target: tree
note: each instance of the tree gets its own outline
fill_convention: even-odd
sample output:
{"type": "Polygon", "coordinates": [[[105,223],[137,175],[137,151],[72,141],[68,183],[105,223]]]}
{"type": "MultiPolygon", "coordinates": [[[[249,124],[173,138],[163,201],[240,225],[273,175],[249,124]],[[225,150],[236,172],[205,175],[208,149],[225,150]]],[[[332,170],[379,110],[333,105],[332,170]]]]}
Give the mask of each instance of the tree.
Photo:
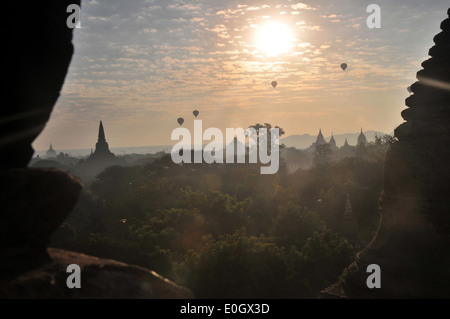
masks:
{"type": "MultiPolygon", "coordinates": [[[[277,126],[273,127],[270,123],[264,123],[264,125],[260,124],[261,123],[256,123],[256,124],[249,126],[249,128],[253,128],[256,132],[256,136],[248,136],[251,138],[255,140],[258,146],[260,138],[264,138],[267,142],[267,147],[269,153],[271,149],[272,137],[272,130],[277,128],[279,132],[278,137],[281,138],[281,136],[285,134],[285,132],[281,127],[277,126]],[[266,129],[266,133],[265,134],[262,130],[261,132],[260,129],[266,129]]],[[[281,148],[285,146],[282,143],[279,147],[281,148]]]]}
{"type": "Polygon", "coordinates": [[[314,158],[314,161],[315,165],[319,165],[324,164],[329,162],[331,157],[332,151],[330,146],[328,143],[326,144],[315,145],[315,150],[313,154],[314,158]]]}
{"type": "MultiPolygon", "coordinates": [[[[364,155],[366,156],[368,160],[383,161],[387,150],[390,145],[397,142],[398,140],[394,136],[387,134],[380,135],[376,134],[375,137],[375,141],[370,143],[366,146],[364,155]]],[[[360,154],[362,153],[361,151],[360,154]]]]}
{"type": "Polygon", "coordinates": [[[178,280],[193,291],[197,298],[279,298],[288,297],[286,288],[289,284],[290,263],[292,259],[288,257],[285,250],[272,243],[265,237],[248,236],[245,229],[241,229],[232,234],[221,236],[215,240],[212,235],[204,238],[204,249],[199,253],[192,251],[187,255],[185,260],[176,269],[178,280]]]}
{"type": "Polygon", "coordinates": [[[314,233],[318,231],[320,232],[325,230],[325,225],[316,212],[310,211],[300,206],[292,201],[289,201],[287,204],[279,206],[277,216],[274,222],[274,228],[273,235],[274,233],[276,243],[287,248],[293,246],[298,249],[302,248],[308,238],[312,237],[314,233]]]}

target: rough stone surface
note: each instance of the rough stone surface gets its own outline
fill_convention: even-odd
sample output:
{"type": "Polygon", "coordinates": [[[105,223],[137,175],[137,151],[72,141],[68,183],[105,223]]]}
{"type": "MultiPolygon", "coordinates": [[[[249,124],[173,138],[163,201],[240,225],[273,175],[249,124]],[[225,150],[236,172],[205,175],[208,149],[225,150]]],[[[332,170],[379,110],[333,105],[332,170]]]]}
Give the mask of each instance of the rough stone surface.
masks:
{"type": "Polygon", "coordinates": [[[127,264],[113,260],[103,259],[78,253],[53,248],[49,248],[48,253],[50,257],[50,261],[44,265],[19,276],[0,287],[0,298],[34,299],[38,298],[53,299],[65,298],[72,299],[109,299],[113,298],[128,299],[153,299],[157,298],[168,299],[174,299],[193,298],[193,294],[188,289],[178,286],[154,272],[144,268],[127,264]],[[81,272],[81,288],[68,288],[66,282],[71,273],[65,272],[70,264],[76,264],[80,266],[81,272]]]}
{"type": "Polygon", "coordinates": [[[46,249],[52,234],[65,219],[78,201],[82,186],[80,182],[63,171],[55,169],[14,169],[12,170],[0,171],[0,203],[1,211],[0,236],[0,278],[8,277],[39,265],[48,260],[46,249]]]}

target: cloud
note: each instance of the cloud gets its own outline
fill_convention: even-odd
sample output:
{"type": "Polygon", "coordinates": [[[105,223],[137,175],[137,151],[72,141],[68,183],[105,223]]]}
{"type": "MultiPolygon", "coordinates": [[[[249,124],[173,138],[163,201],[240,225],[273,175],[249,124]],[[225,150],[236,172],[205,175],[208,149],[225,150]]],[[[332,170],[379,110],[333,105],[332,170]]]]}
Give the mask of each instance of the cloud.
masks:
{"type": "MultiPolygon", "coordinates": [[[[259,109],[261,113],[245,115],[252,122],[258,122],[258,116],[275,117],[279,126],[296,128],[290,124],[296,116],[321,119],[319,115],[330,111],[324,107],[328,103],[339,103],[343,110],[354,108],[353,100],[371,104],[380,92],[391,92],[395,87],[405,94],[407,85],[415,81],[415,75],[432,44],[432,37],[439,32],[439,22],[445,18],[445,4],[424,4],[417,0],[385,1],[382,5],[382,29],[369,31],[365,23],[367,16],[364,5],[355,1],[345,0],[338,2],[321,0],[300,2],[284,0],[262,3],[254,1],[184,0],[169,1],[163,0],[108,1],[84,1],[82,8],[82,29],[75,30],[74,37],[75,51],[63,89],[52,118],[59,126],[60,134],[64,134],[65,125],[76,125],[79,130],[88,119],[106,118],[125,127],[130,123],[145,120],[156,125],[171,125],[172,117],[195,106],[210,111],[210,117],[224,120],[228,109],[238,110],[259,109]],[[270,20],[282,21],[295,32],[295,46],[291,51],[279,57],[267,57],[256,48],[254,39],[259,26],[270,20]],[[345,73],[339,66],[344,61],[350,65],[345,73]],[[300,102],[306,111],[292,111],[300,102]],[[274,90],[269,83],[275,79],[280,84],[274,90]],[[277,113],[266,105],[278,105],[277,113]],[[355,99],[365,94],[367,99],[355,99]],[[153,117],[158,117],[159,124],[153,117]]],[[[404,97],[397,93],[388,97],[400,104],[404,97]]]]}
{"type": "Polygon", "coordinates": [[[296,3],[298,4],[294,4],[290,6],[293,10],[316,10],[316,8],[312,7],[309,6],[303,3],[296,3]]]}

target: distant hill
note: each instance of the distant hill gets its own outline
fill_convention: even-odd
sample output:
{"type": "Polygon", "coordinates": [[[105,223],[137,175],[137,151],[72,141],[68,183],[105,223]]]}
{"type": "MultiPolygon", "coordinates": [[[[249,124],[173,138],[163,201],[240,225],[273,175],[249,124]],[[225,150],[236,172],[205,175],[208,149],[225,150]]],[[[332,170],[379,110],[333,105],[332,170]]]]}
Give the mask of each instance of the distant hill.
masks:
{"type": "MultiPolygon", "coordinates": [[[[317,135],[313,136],[308,134],[304,134],[302,135],[291,135],[283,138],[282,137],[280,141],[286,145],[286,147],[294,147],[298,149],[303,149],[307,148],[316,141],[317,135]]],[[[359,132],[355,133],[351,133],[337,134],[333,136],[336,141],[336,145],[339,147],[343,146],[346,138],[350,145],[356,145],[358,137],[360,133],[359,132]]],[[[368,142],[374,141],[375,134],[382,135],[386,133],[375,131],[365,131],[363,132],[366,137],[368,142]]],[[[327,142],[331,139],[331,135],[327,136],[324,135],[324,137],[327,142]]]]}

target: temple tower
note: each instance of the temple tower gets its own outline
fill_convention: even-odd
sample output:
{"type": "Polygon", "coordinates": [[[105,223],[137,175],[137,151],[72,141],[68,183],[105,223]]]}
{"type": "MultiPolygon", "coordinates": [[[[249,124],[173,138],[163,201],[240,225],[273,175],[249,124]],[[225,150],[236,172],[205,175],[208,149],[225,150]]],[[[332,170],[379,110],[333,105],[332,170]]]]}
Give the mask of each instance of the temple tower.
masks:
{"type": "Polygon", "coordinates": [[[341,218],[340,227],[339,231],[342,237],[346,238],[351,244],[355,246],[359,244],[358,235],[358,229],[357,218],[353,212],[350,200],[350,196],[351,195],[347,194],[346,201],[346,205],[345,210],[341,218]]]}
{"type": "Polygon", "coordinates": [[[361,131],[358,137],[357,142],[357,146],[366,145],[367,145],[367,140],[364,134],[363,133],[362,129],[361,127],[361,131]]]}
{"type": "Polygon", "coordinates": [[[90,156],[90,158],[95,159],[106,159],[110,158],[114,156],[114,154],[110,152],[108,143],[106,141],[103,125],[101,120],[100,122],[99,126],[98,139],[98,140],[96,144],[94,153],[90,156]]]}
{"type": "Polygon", "coordinates": [[[47,158],[55,158],[57,154],[55,150],[53,148],[51,143],[50,146],[48,150],[46,152],[47,158]]]}
{"type": "Polygon", "coordinates": [[[343,148],[350,148],[350,144],[349,146],[347,138],[345,138],[345,142],[344,143],[343,148]]]}
{"type": "Polygon", "coordinates": [[[320,129],[315,143],[316,147],[318,145],[326,144],[326,142],[321,131],[321,129],[320,129]]]}
{"type": "Polygon", "coordinates": [[[334,138],[333,133],[332,135],[329,143],[332,150],[336,150],[337,149],[336,142],[334,138]]]}

